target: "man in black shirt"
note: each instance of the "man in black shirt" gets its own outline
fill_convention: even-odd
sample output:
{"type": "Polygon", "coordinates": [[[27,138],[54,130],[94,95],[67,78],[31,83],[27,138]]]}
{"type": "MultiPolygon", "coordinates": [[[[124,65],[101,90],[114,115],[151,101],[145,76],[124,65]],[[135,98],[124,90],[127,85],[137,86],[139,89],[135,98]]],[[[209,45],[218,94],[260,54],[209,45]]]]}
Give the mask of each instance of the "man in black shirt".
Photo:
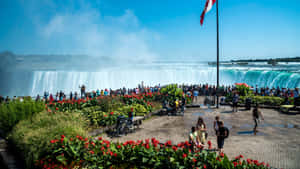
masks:
{"type": "Polygon", "coordinates": [[[264,119],[263,113],[259,110],[259,106],[257,103],[255,107],[253,110],[253,115],[252,113],[253,117],[253,118],[255,125],[253,130],[255,135],[256,135],[257,129],[258,124],[260,116],[261,117],[263,121],[264,119]]]}
{"type": "Polygon", "coordinates": [[[228,128],[224,127],[224,125],[223,121],[219,121],[219,129],[217,131],[217,140],[218,148],[220,153],[223,152],[224,141],[226,137],[227,138],[229,133],[228,128]]]}

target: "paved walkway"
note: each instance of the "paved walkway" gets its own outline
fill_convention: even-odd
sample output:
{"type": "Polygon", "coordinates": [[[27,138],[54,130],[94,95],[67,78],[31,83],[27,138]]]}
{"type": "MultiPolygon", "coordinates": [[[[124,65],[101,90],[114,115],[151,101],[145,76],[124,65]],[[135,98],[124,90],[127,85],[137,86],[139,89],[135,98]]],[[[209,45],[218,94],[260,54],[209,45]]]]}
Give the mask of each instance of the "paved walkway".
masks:
{"type": "Polygon", "coordinates": [[[163,142],[170,140],[175,143],[187,140],[190,128],[195,125],[198,117],[202,116],[207,126],[209,135],[207,139],[212,141],[214,147],[216,147],[216,137],[213,128],[213,123],[215,115],[219,115],[229,129],[230,127],[230,136],[225,142],[225,153],[231,158],[241,154],[246,158],[250,158],[265,162],[276,168],[295,169],[300,168],[300,115],[286,115],[274,110],[266,109],[262,109],[265,117],[265,121],[261,123],[258,128],[259,132],[255,136],[252,132],[253,127],[252,112],[240,109],[238,113],[232,113],[230,107],[222,105],[220,109],[196,108],[191,108],[187,110],[184,116],[169,116],[155,117],[142,123],[141,129],[134,133],[120,138],[115,138],[111,141],[120,141],[144,139],[155,137],[156,138],[163,142]]]}

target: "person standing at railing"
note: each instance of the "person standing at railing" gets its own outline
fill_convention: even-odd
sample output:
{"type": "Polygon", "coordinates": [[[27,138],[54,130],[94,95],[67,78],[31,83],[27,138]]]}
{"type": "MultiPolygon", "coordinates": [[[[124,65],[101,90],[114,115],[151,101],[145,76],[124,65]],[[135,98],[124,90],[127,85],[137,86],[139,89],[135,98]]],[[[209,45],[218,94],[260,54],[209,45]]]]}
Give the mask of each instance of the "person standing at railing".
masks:
{"type": "Polygon", "coordinates": [[[108,89],[105,89],[104,94],[104,96],[108,96],[108,89]]]}
{"type": "Polygon", "coordinates": [[[69,96],[70,100],[73,100],[73,94],[71,90],[70,94],[70,98],[69,96]]]}
{"type": "Polygon", "coordinates": [[[39,101],[40,99],[40,98],[39,94],[38,94],[35,101],[39,101]]]}
{"type": "Polygon", "coordinates": [[[1,95],[0,98],[0,104],[4,102],[4,99],[1,95]]]}
{"type": "Polygon", "coordinates": [[[79,87],[81,91],[81,98],[85,97],[86,93],[85,92],[86,88],[85,85],[81,85],[83,86],[79,86],[79,87]]]}
{"type": "Polygon", "coordinates": [[[49,92],[45,91],[44,93],[44,97],[46,101],[48,100],[49,92]]]}
{"type": "Polygon", "coordinates": [[[5,100],[5,101],[7,104],[10,100],[9,96],[7,96],[5,100]]]}
{"type": "Polygon", "coordinates": [[[294,98],[298,98],[299,96],[299,89],[297,88],[295,88],[294,92],[293,90],[294,98]]]}
{"type": "Polygon", "coordinates": [[[51,93],[49,97],[50,102],[53,102],[54,100],[53,95],[51,93]]]}
{"type": "Polygon", "coordinates": [[[57,102],[59,100],[59,96],[58,91],[55,96],[55,101],[57,102]]]}
{"type": "Polygon", "coordinates": [[[101,90],[97,89],[96,94],[98,96],[100,96],[100,91],[101,90]]]}
{"type": "Polygon", "coordinates": [[[75,94],[73,95],[75,95],[74,99],[77,100],[78,100],[78,93],[76,91],[75,94]]]}

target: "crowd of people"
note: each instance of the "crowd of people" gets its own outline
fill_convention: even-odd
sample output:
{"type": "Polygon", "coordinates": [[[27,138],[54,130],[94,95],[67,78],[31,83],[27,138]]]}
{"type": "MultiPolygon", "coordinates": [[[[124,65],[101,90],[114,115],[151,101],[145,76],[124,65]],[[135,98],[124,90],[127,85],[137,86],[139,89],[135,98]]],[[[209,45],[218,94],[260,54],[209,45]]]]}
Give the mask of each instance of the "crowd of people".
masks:
{"type": "MultiPolygon", "coordinates": [[[[79,86],[80,92],[75,91],[68,94],[62,91],[58,92],[55,94],[50,93],[47,91],[44,92],[43,96],[37,95],[34,100],[40,100],[49,101],[47,100],[56,101],[60,101],[68,99],[73,99],[77,100],[78,99],[87,97],[92,98],[100,96],[125,95],[132,94],[132,93],[137,94],[151,92],[151,93],[160,91],[161,87],[159,83],[158,85],[151,87],[146,87],[142,85],[138,85],[138,87],[134,88],[125,88],[125,87],[118,89],[114,90],[110,89],[103,89],[99,90],[99,89],[88,92],[86,90],[86,86],[84,85],[79,86]]],[[[198,102],[198,96],[213,96],[215,101],[215,96],[225,96],[229,94],[233,95],[236,102],[238,99],[238,94],[236,91],[236,86],[232,85],[225,86],[223,85],[218,88],[214,85],[202,84],[197,85],[181,85],[177,86],[182,89],[184,93],[193,98],[193,103],[198,102]]],[[[252,87],[249,89],[253,91],[254,95],[261,96],[274,96],[287,98],[290,97],[298,98],[300,93],[298,88],[293,89],[285,88],[278,88],[280,87],[275,88],[263,87],[259,88],[256,84],[256,88],[252,87]]],[[[6,98],[0,96],[0,103],[7,102],[18,99],[23,100],[25,97],[18,97],[14,96],[11,100],[8,95],[6,98]]]]}

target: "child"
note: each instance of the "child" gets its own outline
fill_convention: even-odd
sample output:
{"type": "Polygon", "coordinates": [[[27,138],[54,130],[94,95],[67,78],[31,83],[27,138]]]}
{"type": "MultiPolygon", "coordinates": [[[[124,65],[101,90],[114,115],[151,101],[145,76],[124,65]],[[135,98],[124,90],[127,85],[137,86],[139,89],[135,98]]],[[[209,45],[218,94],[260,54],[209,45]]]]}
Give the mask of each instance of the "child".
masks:
{"type": "Polygon", "coordinates": [[[224,152],[223,151],[224,141],[228,136],[229,132],[228,128],[224,127],[224,125],[223,121],[220,121],[219,124],[220,124],[219,128],[217,132],[217,141],[219,152],[220,153],[224,152]]]}
{"type": "Polygon", "coordinates": [[[219,116],[217,116],[215,117],[214,126],[215,132],[217,135],[217,130],[218,132],[220,125],[220,121],[221,123],[219,116]]]}
{"type": "Polygon", "coordinates": [[[195,150],[193,149],[199,145],[203,146],[202,145],[200,141],[198,136],[198,132],[196,131],[196,127],[193,126],[191,129],[191,131],[189,135],[189,141],[191,145],[191,150],[195,150]]]}

